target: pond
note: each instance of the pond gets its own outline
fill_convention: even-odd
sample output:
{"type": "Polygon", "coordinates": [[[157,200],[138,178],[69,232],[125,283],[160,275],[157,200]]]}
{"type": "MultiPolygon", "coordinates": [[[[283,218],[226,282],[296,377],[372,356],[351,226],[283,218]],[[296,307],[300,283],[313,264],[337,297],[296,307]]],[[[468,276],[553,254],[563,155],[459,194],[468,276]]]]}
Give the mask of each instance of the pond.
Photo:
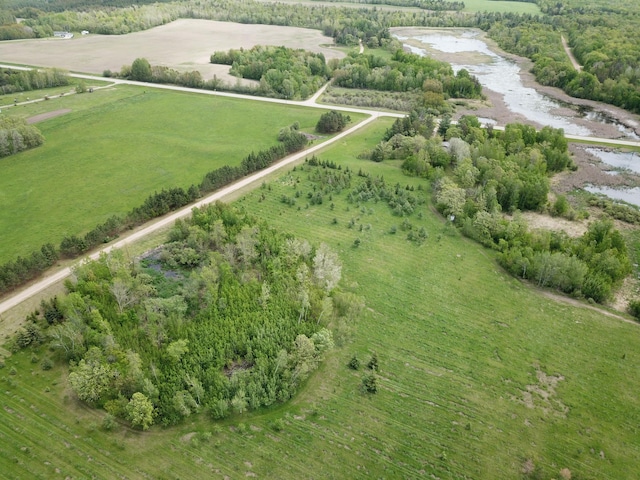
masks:
{"type": "MultiPolygon", "coordinates": [[[[594,131],[598,132],[597,124],[609,124],[614,126],[621,135],[634,140],[640,139],[633,129],[625,126],[606,114],[587,106],[557,101],[522,83],[520,66],[499,54],[483,38],[483,32],[471,29],[441,29],[400,28],[392,30],[392,34],[403,43],[405,49],[422,56],[431,56],[449,62],[456,72],[464,68],[477,77],[483,87],[499,94],[508,110],[538,124],[561,128],[569,135],[593,136],[593,132],[587,127],[592,124],[594,131]],[[576,118],[581,119],[580,124],[575,123],[576,118]],[[565,116],[557,112],[568,112],[565,116]]],[[[612,167],[607,173],[613,175],[623,172],[640,173],[640,154],[615,152],[589,147],[587,151],[612,167]]],[[[597,193],[640,206],[640,188],[617,188],[590,185],[584,189],[593,193],[597,193]]],[[[496,120],[489,118],[485,112],[480,120],[484,124],[496,124],[496,120]]]]}
{"type": "Polygon", "coordinates": [[[591,193],[604,195],[615,200],[620,200],[633,205],[640,207],[640,187],[618,189],[606,186],[597,186],[589,185],[584,187],[585,190],[591,193]]]}
{"type": "Polygon", "coordinates": [[[612,151],[595,148],[585,148],[585,151],[592,155],[596,156],[599,160],[617,170],[624,170],[639,174],[640,174],[640,155],[636,152],[628,152],[612,151]]]}

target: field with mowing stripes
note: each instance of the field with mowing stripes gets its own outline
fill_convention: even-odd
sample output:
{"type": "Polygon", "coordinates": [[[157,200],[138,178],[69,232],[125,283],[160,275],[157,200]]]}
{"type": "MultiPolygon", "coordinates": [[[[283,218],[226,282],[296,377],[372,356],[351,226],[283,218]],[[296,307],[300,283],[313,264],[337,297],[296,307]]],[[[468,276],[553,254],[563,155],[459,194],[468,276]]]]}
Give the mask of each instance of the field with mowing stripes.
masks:
{"type": "MultiPolygon", "coordinates": [[[[340,345],[291,403],[214,423],[204,415],[189,418],[182,426],[141,433],[120,426],[110,433],[101,430],[102,415],[77,404],[64,381],[61,368],[44,373],[39,362],[50,354],[42,347],[33,360],[29,351],[10,356],[0,372],[0,470],[10,478],[248,478],[438,478],[469,479],[562,478],[561,469],[569,469],[572,479],[622,479],[638,471],[640,414],[640,331],[637,325],[586,307],[576,307],[552,300],[503,273],[490,252],[459,236],[425,203],[407,218],[414,230],[424,228],[429,235],[422,245],[407,240],[402,217],[393,216],[385,202],[347,203],[347,189],[316,206],[307,206],[307,193],[315,191],[306,168],[297,167],[235,202],[280,229],[317,243],[326,242],[338,251],[343,262],[343,287],[365,301],[362,317],[354,325],[335,325],[340,345]],[[350,370],[346,364],[355,353],[365,363],[374,351],[379,356],[379,393],[367,396],[359,392],[362,372],[350,370]],[[300,190],[294,207],[281,202],[282,196],[293,197],[300,190]]],[[[376,144],[390,121],[380,120],[319,156],[353,170],[352,187],[362,180],[357,170],[383,176],[388,185],[411,186],[416,196],[426,181],[404,177],[394,162],[377,164],[355,158],[359,152],[376,144]]]]}

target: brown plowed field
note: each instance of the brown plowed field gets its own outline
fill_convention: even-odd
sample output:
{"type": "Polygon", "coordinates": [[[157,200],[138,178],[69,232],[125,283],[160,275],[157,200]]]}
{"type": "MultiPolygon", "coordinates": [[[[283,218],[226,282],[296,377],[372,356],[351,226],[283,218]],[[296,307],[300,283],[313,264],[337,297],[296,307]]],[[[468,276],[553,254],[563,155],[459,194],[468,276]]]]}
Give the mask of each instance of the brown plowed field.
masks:
{"type": "Polygon", "coordinates": [[[152,65],[163,65],[182,71],[198,69],[206,80],[215,75],[222,80],[235,83],[237,79],[228,75],[229,66],[209,64],[210,55],[216,51],[234,48],[250,48],[256,45],[285,46],[323,53],[327,59],[344,57],[343,52],[322,45],[333,44],[333,39],[323,35],[320,31],[302,28],[265,25],[250,25],[194,19],[183,19],[145,31],[119,36],[94,35],[76,36],[71,39],[53,38],[0,42],[0,59],[4,62],[61,68],[77,72],[101,74],[106,70],[117,72],[125,65],[140,57],[146,58],[152,65]]]}

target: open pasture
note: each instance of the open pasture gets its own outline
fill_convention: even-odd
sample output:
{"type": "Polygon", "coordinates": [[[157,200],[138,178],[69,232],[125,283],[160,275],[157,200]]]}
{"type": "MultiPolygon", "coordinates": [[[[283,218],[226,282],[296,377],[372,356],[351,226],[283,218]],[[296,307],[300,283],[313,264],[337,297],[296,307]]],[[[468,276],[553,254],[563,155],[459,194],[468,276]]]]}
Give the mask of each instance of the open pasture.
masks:
{"type": "Polygon", "coordinates": [[[199,184],[205,173],[225,165],[238,165],[248,153],[276,145],[279,129],[298,121],[303,131],[312,131],[321,114],[318,110],[217,97],[155,90],[126,86],[111,88],[8,109],[11,114],[28,118],[51,111],[69,109],[73,111],[37,124],[46,139],[44,146],[0,160],[0,263],[26,254],[48,242],[58,244],[65,235],[82,234],[114,215],[122,215],[142,203],[146,197],[164,188],[180,187],[187,188],[192,184],[199,184]]]}
{"type": "Polygon", "coordinates": [[[153,65],[162,65],[181,71],[198,70],[206,80],[215,76],[225,81],[235,83],[238,78],[228,75],[228,66],[210,64],[210,55],[216,51],[224,51],[234,48],[250,48],[256,45],[270,45],[304,49],[324,54],[327,59],[344,57],[344,53],[339,50],[324,46],[333,43],[333,39],[323,35],[320,31],[309,29],[268,25],[251,25],[204,20],[183,19],[144,31],[118,36],[96,35],[76,36],[72,39],[53,38],[0,42],[0,59],[5,62],[61,68],[76,72],[101,74],[107,69],[118,73],[123,65],[129,65],[137,58],[145,58],[153,65]]]}
{"type": "Polygon", "coordinates": [[[524,14],[539,15],[541,12],[539,7],[535,3],[522,1],[494,0],[464,0],[465,7],[463,11],[476,13],[477,12],[517,13],[524,14]]]}
{"type": "MultiPolygon", "coordinates": [[[[111,433],[101,430],[102,414],[77,405],[57,370],[43,373],[38,363],[49,354],[43,347],[34,359],[26,352],[9,357],[0,373],[2,408],[0,412],[0,469],[12,478],[114,477],[122,474],[128,478],[408,478],[479,479],[550,478],[609,479],[630,478],[639,468],[640,383],[636,374],[640,366],[640,330],[637,326],[589,309],[553,301],[502,272],[489,251],[461,237],[424,203],[407,219],[414,229],[424,228],[429,235],[421,245],[408,241],[403,217],[394,216],[385,202],[348,203],[347,189],[318,205],[306,207],[307,194],[315,189],[306,172],[299,167],[240,199],[237,204],[276,227],[312,241],[329,243],[343,259],[343,288],[364,299],[363,314],[355,324],[336,326],[336,338],[341,344],[295,399],[288,404],[215,423],[200,415],[178,427],[141,433],[119,427],[111,433]],[[364,364],[375,351],[379,359],[379,392],[364,396],[359,389],[363,367],[357,373],[345,366],[355,353],[364,364]],[[293,207],[281,201],[282,196],[292,196],[301,191],[293,207]]],[[[395,162],[373,163],[355,158],[365,148],[373,148],[391,121],[381,120],[319,155],[353,169],[352,187],[359,182],[358,170],[384,176],[387,185],[412,185],[417,196],[427,182],[403,176],[395,162]]]]}

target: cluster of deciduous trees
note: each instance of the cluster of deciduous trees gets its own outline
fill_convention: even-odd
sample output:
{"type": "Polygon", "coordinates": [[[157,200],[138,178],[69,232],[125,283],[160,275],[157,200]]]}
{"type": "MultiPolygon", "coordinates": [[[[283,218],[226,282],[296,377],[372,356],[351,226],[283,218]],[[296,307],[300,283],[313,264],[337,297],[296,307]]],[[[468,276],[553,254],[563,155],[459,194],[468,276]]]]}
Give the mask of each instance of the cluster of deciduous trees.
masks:
{"type": "Polygon", "coordinates": [[[224,166],[206,174],[199,186],[192,185],[186,190],[180,187],[164,189],[149,196],[140,206],[133,209],[123,217],[113,216],[87,233],[83,236],[71,235],[63,237],[58,250],[49,243],[26,257],[19,257],[0,266],[0,294],[9,291],[40,275],[43,271],[53,265],[60,255],[70,258],[74,258],[103,243],[109,242],[118,236],[121,232],[186,205],[204,194],[215,190],[249,174],[266,167],[290,153],[300,150],[307,144],[307,137],[294,125],[281,130],[279,136],[280,143],[264,151],[252,152],[243,159],[240,166],[224,166]]]}
{"type": "Polygon", "coordinates": [[[4,157],[42,145],[44,142],[44,138],[38,129],[33,125],[27,124],[25,120],[20,118],[4,116],[0,118],[0,157],[4,157]]]}
{"type": "Polygon", "coordinates": [[[437,209],[461,228],[463,233],[487,246],[501,251],[500,260],[508,271],[543,286],[555,288],[567,293],[603,302],[609,299],[613,288],[630,272],[630,263],[623,239],[610,222],[595,221],[584,236],[578,239],[570,239],[566,235],[546,232],[530,232],[517,213],[522,210],[543,210],[548,206],[549,175],[572,166],[562,130],[546,127],[539,131],[527,125],[510,124],[501,132],[483,130],[476,117],[462,117],[457,125],[441,124],[441,132],[448,140],[447,152],[442,148],[441,137],[426,138],[417,133],[418,117],[414,114],[414,119],[398,120],[387,133],[386,138],[370,156],[375,159],[404,158],[403,169],[408,173],[431,178],[434,184],[434,197],[437,209]],[[505,218],[504,211],[515,214],[512,219],[505,218]]]}
{"type": "Polygon", "coordinates": [[[55,299],[55,312],[45,305],[40,317],[33,315],[29,327],[20,336],[20,346],[47,340],[61,358],[73,361],[68,383],[81,400],[145,429],[153,423],[172,424],[202,409],[216,418],[288,400],[333,346],[332,332],[323,326],[337,315],[331,295],[341,279],[341,266],[337,255],[324,244],[313,247],[309,243],[278,232],[228,206],[219,203],[202,209],[195,209],[191,219],[177,222],[169,236],[169,242],[140,260],[129,259],[117,251],[77,268],[75,283],[69,284],[70,294],[61,300],[55,299]]]}
{"type": "Polygon", "coordinates": [[[230,73],[238,77],[260,81],[259,94],[272,97],[294,99],[306,98],[326,82],[329,77],[329,71],[323,54],[310,52],[300,49],[293,49],[285,47],[263,46],[256,46],[248,50],[230,50],[226,52],[216,52],[211,55],[211,63],[231,65],[230,73]]]}
{"type": "Polygon", "coordinates": [[[422,57],[397,49],[391,59],[369,54],[365,55],[351,54],[346,58],[342,60],[333,73],[334,85],[341,87],[402,92],[420,92],[422,96],[422,103],[437,110],[442,109],[446,110],[444,99],[450,97],[477,98],[481,97],[481,86],[476,78],[469,75],[467,71],[463,69],[454,75],[450,65],[427,57],[422,57]]]}
{"type": "Polygon", "coordinates": [[[34,69],[28,70],[0,69],[0,91],[4,94],[48,88],[59,86],[69,85],[70,80],[66,72],[58,69],[42,69],[38,70],[34,69]]]}
{"type": "MultiPolygon", "coordinates": [[[[598,220],[591,223],[587,232],[577,239],[572,239],[561,233],[544,231],[538,232],[529,232],[525,229],[505,240],[501,244],[502,252],[499,258],[500,263],[514,275],[528,279],[538,285],[557,289],[565,293],[587,298],[601,303],[610,299],[614,287],[619,285],[631,271],[631,266],[626,245],[619,231],[615,229],[611,221],[598,220]]],[[[486,217],[486,229],[498,238],[506,226],[493,223],[494,219],[486,217]]]]}

